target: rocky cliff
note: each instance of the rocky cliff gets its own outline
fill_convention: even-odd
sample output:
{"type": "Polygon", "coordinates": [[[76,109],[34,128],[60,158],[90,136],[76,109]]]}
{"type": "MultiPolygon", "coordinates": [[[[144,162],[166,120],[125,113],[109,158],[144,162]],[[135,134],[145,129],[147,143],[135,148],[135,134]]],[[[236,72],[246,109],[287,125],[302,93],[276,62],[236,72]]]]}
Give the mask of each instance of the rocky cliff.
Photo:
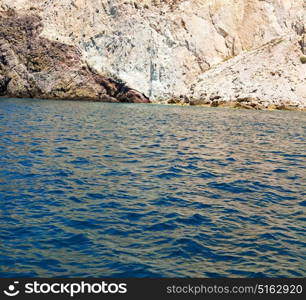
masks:
{"type": "Polygon", "coordinates": [[[51,41],[40,36],[43,26],[40,17],[31,14],[19,15],[12,11],[0,12],[0,96],[60,99],[87,100],[111,102],[150,102],[145,96],[138,92],[129,88],[122,82],[97,73],[90,68],[83,60],[80,51],[74,46],[65,44],[55,41],[51,41]]]}
{"type": "Polygon", "coordinates": [[[0,6],[3,11],[13,9],[22,15],[34,14],[41,17],[43,26],[40,37],[56,42],[72,45],[78,49],[91,70],[100,74],[106,74],[106,78],[118,78],[128,86],[142,93],[154,102],[162,102],[210,105],[214,106],[227,104],[251,108],[277,107],[278,108],[306,108],[305,76],[306,72],[305,56],[306,0],[298,0],[146,0],[142,1],[120,0],[0,0],[0,6]]]}

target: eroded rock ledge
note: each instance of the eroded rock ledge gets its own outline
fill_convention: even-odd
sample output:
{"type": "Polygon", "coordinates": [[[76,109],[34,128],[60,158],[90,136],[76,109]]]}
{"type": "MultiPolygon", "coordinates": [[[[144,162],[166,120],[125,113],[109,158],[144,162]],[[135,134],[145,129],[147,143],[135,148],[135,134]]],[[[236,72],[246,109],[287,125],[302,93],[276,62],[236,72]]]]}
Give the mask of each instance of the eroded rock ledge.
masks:
{"type": "Polygon", "coordinates": [[[121,81],[108,76],[99,74],[87,65],[82,58],[81,52],[74,46],[64,44],[59,42],[51,41],[40,36],[43,26],[40,17],[35,15],[18,15],[12,10],[0,13],[0,96],[9,97],[38,98],[77,100],[86,100],[106,102],[121,102],[144,103],[150,102],[148,98],[141,93],[128,87],[121,81]]]}
{"type": "Polygon", "coordinates": [[[273,40],[253,50],[244,52],[221,63],[214,66],[196,79],[191,86],[189,95],[184,95],[164,101],[169,104],[198,105],[216,107],[227,107],[253,109],[258,109],[306,110],[306,64],[303,60],[305,52],[303,48],[304,44],[299,36],[291,35],[287,35],[273,40]]]}

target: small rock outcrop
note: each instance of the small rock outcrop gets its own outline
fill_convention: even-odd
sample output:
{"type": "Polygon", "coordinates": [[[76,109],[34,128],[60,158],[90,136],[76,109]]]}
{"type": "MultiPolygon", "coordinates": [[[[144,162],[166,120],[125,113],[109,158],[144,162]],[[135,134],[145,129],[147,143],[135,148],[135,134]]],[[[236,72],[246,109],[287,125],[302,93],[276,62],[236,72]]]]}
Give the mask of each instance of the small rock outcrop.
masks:
{"type": "Polygon", "coordinates": [[[36,98],[62,99],[79,100],[87,100],[109,102],[133,102],[146,103],[150,100],[139,92],[128,87],[121,81],[110,77],[101,75],[91,68],[87,64],[82,58],[81,52],[74,46],[50,40],[40,36],[43,29],[43,25],[40,17],[35,15],[30,14],[22,15],[17,14],[12,10],[0,13],[0,96],[13,97],[36,98]]]}
{"type": "Polygon", "coordinates": [[[214,106],[225,106],[238,107],[250,109],[273,109],[304,110],[306,107],[306,65],[301,62],[300,58],[302,54],[298,38],[294,36],[275,39],[254,50],[242,53],[235,57],[215,66],[197,78],[193,84],[191,90],[191,97],[199,100],[198,104],[214,106]]]}

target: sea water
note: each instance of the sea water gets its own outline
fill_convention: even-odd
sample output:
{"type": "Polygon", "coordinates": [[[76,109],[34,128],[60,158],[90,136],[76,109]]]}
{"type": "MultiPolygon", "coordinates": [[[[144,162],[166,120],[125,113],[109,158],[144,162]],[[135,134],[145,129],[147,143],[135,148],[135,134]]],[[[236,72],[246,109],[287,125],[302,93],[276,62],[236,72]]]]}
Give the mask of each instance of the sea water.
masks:
{"type": "Polygon", "coordinates": [[[270,111],[254,111],[230,109],[133,104],[114,104],[83,102],[18,99],[0,99],[0,277],[221,277],[305,277],[306,273],[306,158],[306,114],[302,112],[270,111]]]}

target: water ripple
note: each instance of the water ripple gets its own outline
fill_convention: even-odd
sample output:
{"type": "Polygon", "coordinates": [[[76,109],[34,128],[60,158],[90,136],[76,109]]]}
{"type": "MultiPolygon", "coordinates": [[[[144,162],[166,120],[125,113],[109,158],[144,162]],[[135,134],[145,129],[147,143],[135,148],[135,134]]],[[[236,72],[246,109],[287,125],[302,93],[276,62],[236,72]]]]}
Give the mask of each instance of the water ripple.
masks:
{"type": "Polygon", "coordinates": [[[305,159],[306,155],[305,114],[300,112],[252,111],[187,107],[47,101],[0,99],[0,106],[0,277],[247,277],[305,277],[306,247],[305,159]]]}

